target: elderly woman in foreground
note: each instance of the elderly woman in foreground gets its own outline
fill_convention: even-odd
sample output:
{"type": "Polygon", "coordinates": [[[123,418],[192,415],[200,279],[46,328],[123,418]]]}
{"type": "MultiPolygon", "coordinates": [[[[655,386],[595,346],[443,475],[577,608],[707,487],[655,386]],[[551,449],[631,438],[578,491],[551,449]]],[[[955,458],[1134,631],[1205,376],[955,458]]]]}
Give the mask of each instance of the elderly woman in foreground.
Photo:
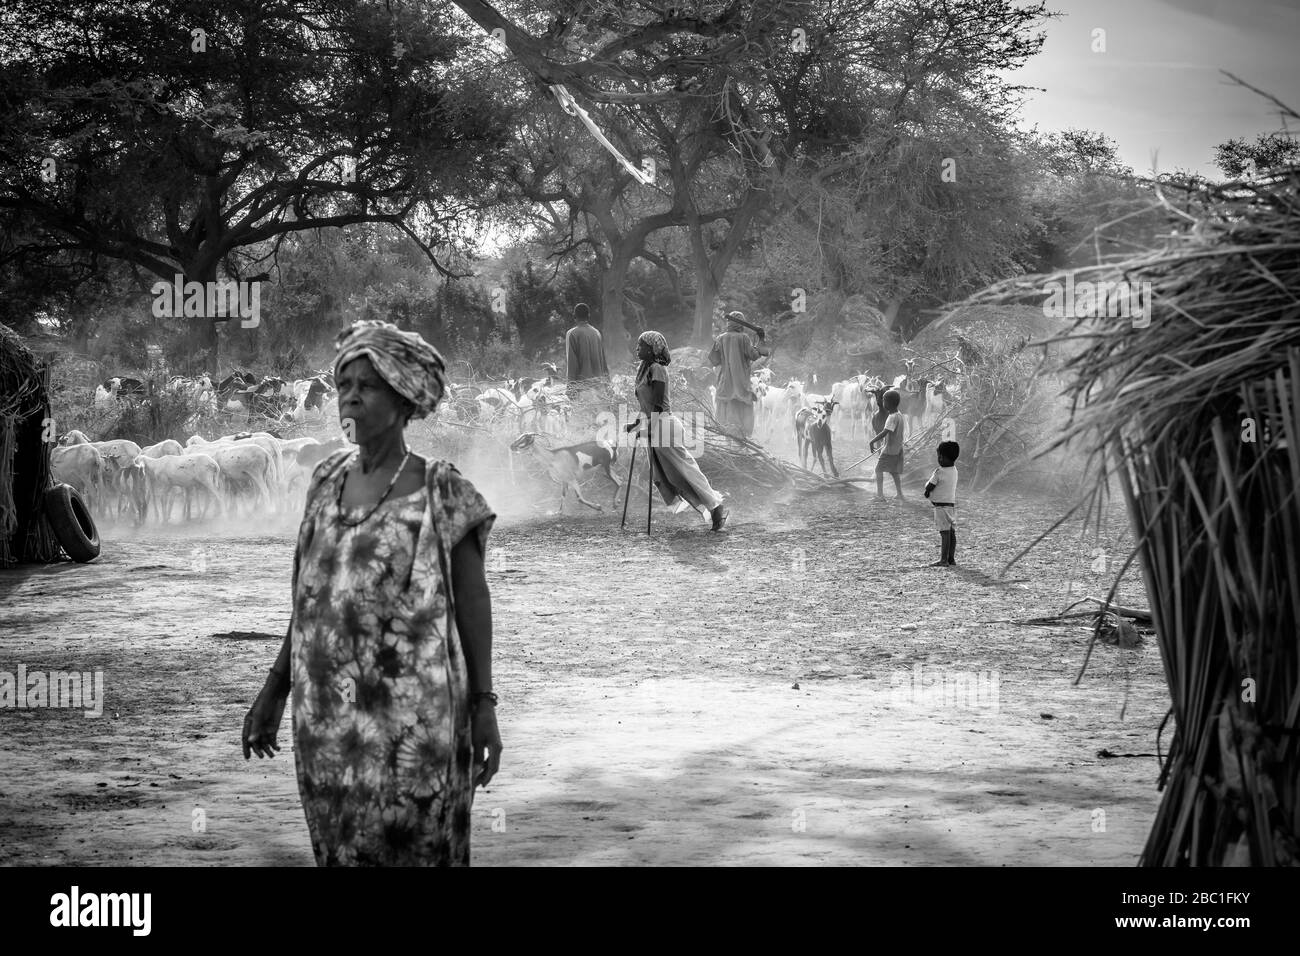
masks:
{"type": "Polygon", "coordinates": [[[495,515],[476,489],[452,465],[415,456],[405,443],[404,428],[410,419],[432,413],[447,388],[442,356],[419,336],[383,322],[359,322],[341,336],[334,369],[342,425],[359,446],[321,461],[312,476],[294,560],[292,618],[280,654],[244,723],[243,754],[272,757],[287,696],[292,688],[295,755],[300,792],[318,865],[469,865],[473,787],[487,784],[498,770],[501,748],[491,689],[491,605],[484,572],[484,552],[495,515]]]}

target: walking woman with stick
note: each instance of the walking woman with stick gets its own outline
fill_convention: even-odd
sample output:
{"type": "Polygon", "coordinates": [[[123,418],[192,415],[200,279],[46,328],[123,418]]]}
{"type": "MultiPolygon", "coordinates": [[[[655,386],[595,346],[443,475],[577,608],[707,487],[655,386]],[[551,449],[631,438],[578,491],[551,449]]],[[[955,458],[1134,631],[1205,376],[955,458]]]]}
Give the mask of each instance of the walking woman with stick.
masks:
{"type": "Polygon", "coordinates": [[[637,373],[635,391],[642,418],[628,427],[628,432],[637,429],[637,437],[649,435],[649,455],[652,478],[666,504],[673,505],[681,498],[698,510],[709,510],[713,531],[724,528],[729,515],[722,503],[722,496],[713,488],[686,447],[684,426],[671,412],[669,382],[666,367],[671,360],[666,339],[658,331],[646,331],[639,337],[637,351],[641,363],[637,373]]]}
{"type": "Polygon", "coordinates": [[[492,617],[484,569],[485,545],[496,515],[478,492],[450,463],[429,461],[411,452],[403,433],[410,419],[431,415],[448,387],[442,357],[425,339],[385,322],[361,321],[341,336],[335,366],[340,418],[359,448],[341,450],[319,464],[312,477],[294,559],[291,623],[277,660],[243,724],[243,755],[273,756],[287,696],[292,692],[294,751],[300,793],[317,862],[321,866],[402,866],[469,865],[470,814],[475,786],[486,786],[498,769],[501,749],[492,690],[492,617]]]}

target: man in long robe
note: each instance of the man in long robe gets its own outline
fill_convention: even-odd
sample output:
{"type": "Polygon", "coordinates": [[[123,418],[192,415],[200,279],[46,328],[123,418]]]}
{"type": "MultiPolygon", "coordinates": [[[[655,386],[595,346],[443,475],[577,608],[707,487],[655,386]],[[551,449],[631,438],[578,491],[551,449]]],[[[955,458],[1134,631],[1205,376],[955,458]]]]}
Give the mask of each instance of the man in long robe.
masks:
{"type": "Polygon", "coordinates": [[[743,312],[730,312],[728,316],[727,330],[715,339],[709,358],[710,364],[718,368],[716,384],[716,417],[723,426],[734,426],[745,438],[752,435],[755,421],[754,406],[757,398],[751,383],[752,363],[761,356],[772,354],[769,348],[755,345],[737,319],[744,320],[743,312]]]}

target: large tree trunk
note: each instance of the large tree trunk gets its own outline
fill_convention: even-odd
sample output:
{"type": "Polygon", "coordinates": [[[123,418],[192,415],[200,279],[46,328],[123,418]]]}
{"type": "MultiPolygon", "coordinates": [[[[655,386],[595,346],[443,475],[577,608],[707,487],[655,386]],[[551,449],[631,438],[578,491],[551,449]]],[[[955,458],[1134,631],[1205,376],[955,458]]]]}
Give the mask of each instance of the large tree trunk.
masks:
{"type": "Polygon", "coordinates": [[[700,269],[697,262],[697,291],[695,299],[692,344],[699,348],[709,347],[713,337],[713,316],[716,305],[718,288],[709,269],[706,256],[704,268],[700,269]]]}
{"type": "Polygon", "coordinates": [[[707,347],[713,338],[712,322],[717,295],[724,277],[757,213],[768,200],[768,194],[758,190],[750,190],[730,221],[726,235],[716,254],[711,257],[705,239],[705,225],[693,216],[687,226],[697,278],[697,291],[694,315],[693,344],[702,348],[707,347]]]}
{"type": "MultiPolygon", "coordinates": [[[[184,323],[186,341],[190,364],[203,367],[215,378],[221,374],[220,363],[220,338],[218,334],[217,325],[210,317],[187,317],[183,315],[171,317],[172,322],[184,323]]],[[[184,275],[184,282],[197,281],[201,283],[215,281],[216,269],[215,265],[205,268],[187,269],[184,275]]],[[[238,323],[238,318],[231,320],[238,323]]],[[[168,279],[169,283],[174,279],[168,279]]]]}
{"type": "Polygon", "coordinates": [[[635,353],[636,339],[643,330],[634,316],[624,316],[624,294],[628,272],[634,252],[629,242],[625,242],[613,250],[613,256],[608,266],[601,274],[601,316],[603,327],[603,343],[611,370],[622,369],[635,353]]]}
{"type": "Polygon", "coordinates": [[[696,275],[696,290],[692,339],[692,345],[702,349],[712,338],[713,327],[712,323],[720,278],[725,272],[725,266],[719,271],[711,259],[705,239],[704,226],[693,213],[687,228],[692,254],[692,261],[696,275]]]}
{"type": "Polygon", "coordinates": [[[212,376],[220,376],[221,347],[221,337],[218,332],[217,323],[210,321],[200,323],[204,335],[205,353],[202,365],[211,371],[212,376]]]}

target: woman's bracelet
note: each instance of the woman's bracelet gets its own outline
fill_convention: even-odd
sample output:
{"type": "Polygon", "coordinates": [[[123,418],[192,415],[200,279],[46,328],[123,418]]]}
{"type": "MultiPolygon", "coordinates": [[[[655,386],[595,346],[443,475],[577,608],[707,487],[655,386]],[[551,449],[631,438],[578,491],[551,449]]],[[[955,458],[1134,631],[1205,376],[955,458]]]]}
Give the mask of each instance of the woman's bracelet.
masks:
{"type": "Polygon", "coordinates": [[[471,694],[471,705],[476,707],[481,700],[488,700],[495,708],[498,703],[498,696],[494,693],[490,691],[482,691],[471,694]]]}

